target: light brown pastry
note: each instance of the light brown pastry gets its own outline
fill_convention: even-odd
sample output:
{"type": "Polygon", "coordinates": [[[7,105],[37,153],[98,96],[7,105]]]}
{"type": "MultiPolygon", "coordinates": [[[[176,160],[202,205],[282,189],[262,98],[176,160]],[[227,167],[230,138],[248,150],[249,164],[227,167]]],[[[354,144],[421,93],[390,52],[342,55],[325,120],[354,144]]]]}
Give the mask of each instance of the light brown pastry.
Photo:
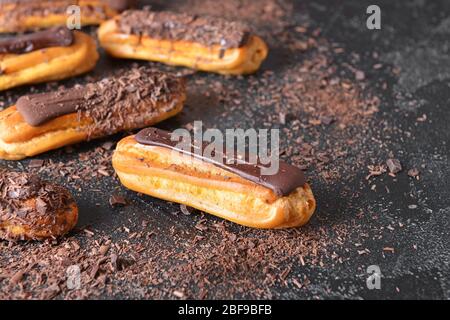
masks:
{"type": "Polygon", "coordinates": [[[64,79],[87,72],[94,68],[99,58],[95,42],[89,35],[78,31],[72,32],[65,28],[58,28],[44,31],[29,35],[14,36],[14,37],[0,40],[0,91],[23,85],[64,79]]]}
{"type": "Polygon", "coordinates": [[[116,17],[103,23],[97,31],[101,46],[111,55],[120,58],[138,59],[161,62],[167,64],[188,67],[199,70],[234,75],[248,74],[256,72],[268,54],[268,48],[264,41],[259,37],[250,33],[245,25],[235,22],[229,22],[219,18],[198,17],[168,12],[154,12],[146,10],[129,10],[116,17]]]}
{"type": "Polygon", "coordinates": [[[186,99],[185,88],[183,80],[152,69],[140,68],[130,70],[121,76],[105,78],[99,82],[53,92],[21,97],[16,104],[0,112],[0,159],[17,160],[32,156],[70,144],[111,135],[117,132],[142,128],[164,120],[180,112],[186,99]]]}
{"type": "Polygon", "coordinates": [[[0,238],[10,240],[41,240],[49,238],[56,238],[61,236],[73,229],[77,222],[78,216],[78,209],[74,200],[69,191],[62,187],[43,181],[35,175],[25,173],[11,172],[0,168],[0,238]]]}
{"type": "Polygon", "coordinates": [[[69,15],[66,10],[73,5],[79,6],[81,15],[80,16],[81,25],[97,25],[109,18],[113,17],[122,11],[132,6],[135,1],[129,0],[0,0],[0,32],[19,32],[47,28],[55,26],[66,26],[69,15]]]}
{"type": "Polygon", "coordinates": [[[283,228],[300,226],[308,222],[316,207],[316,203],[310,187],[305,181],[301,170],[285,163],[281,163],[281,169],[278,174],[272,177],[263,177],[251,173],[253,166],[245,167],[237,166],[233,167],[221,166],[201,158],[194,158],[190,155],[177,152],[171,149],[170,134],[154,128],[143,129],[137,136],[130,136],[119,142],[113,156],[113,166],[123,185],[132,190],[166,200],[184,204],[245,226],[260,228],[283,228]]]}

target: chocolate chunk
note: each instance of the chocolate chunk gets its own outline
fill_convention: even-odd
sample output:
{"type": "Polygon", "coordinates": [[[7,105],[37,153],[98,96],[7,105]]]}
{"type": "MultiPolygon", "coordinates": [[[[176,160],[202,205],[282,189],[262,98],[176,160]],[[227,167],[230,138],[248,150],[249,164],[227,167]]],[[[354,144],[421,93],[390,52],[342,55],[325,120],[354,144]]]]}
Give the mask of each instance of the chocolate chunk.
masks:
{"type": "Polygon", "coordinates": [[[419,176],[420,172],[417,168],[413,168],[409,170],[408,171],[408,176],[415,178],[417,178],[419,176]]]}
{"type": "Polygon", "coordinates": [[[40,213],[44,215],[47,209],[47,205],[45,201],[41,198],[39,196],[36,200],[36,210],[40,213]]]}
{"type": "Polygon", "coordinates": [[[324,125],[329,125],[335,121],[336,120],[332,117],[328,116],[321,116],[320,119],[321,123],[326,124],[324,125]]]}
{"type": "Polygon", "coordinates": [[[181,212],[185,215],[191,215],[191,213],[186,205],[182,204],[180,204],[180,208],[181,212]]]}
{"type": "Polygon", "coordinates": [[[127,200],[122,196],[115,194],[114,194],[110,197],[109,201],[110,205],[114,207],[119,206],[123,206],[127,205],[127,200]]]}
{"type": "Polygon", "coordinates": [[[400,161],[397,159],[388,159],[386,162],[386,164],[388,168],[390,173],[395,174],[401,171],[402,171],[402,167],[400,161]]]}
{"type": "Polygon", "coordinates": [[[11,172],[4,169],[0,169],[0,221],[13,221],[18,218],[18,223],[27,225],[31,227],[38,223],[40,219],[32,219],[33,215],[41,216],[53,214],[59,210],[67,208],[70,203],[73,203],[73,199],[67,190],[59,186],[51,184],[41,180],[38,176],[32,174],[15,172],[11,172]],[[26,200],[36,199],[33,206],[26,200]],[[24,219],[31,216],[31,219],[24,219]]]}
{"type": "Polygon", "coordinates": [[[245,24],[238,22],[231,22],[221,18],[205,17],[169,12],[154,12],[147,9],[143,10],[129,10],[122,13],[117,20],[120,31],[127,34],[140,35],[148,36],[160,40],[180,40],[199,43],[205,46],[212,46],[217,45],[225,49],[232,48],[238,48],[242,46],[248,41],[249,29],[245,24]]]}
{"type": "MultiPolygon", "coordinates": [[[[282,196],[288,195],[297,188],[303,186],[306,181],[303,172],[298,168],[281,161],[280,160],[278,173],[274,175],[264,175],[261,173],[263,168],[262,164],[252,164],[248,162],[240,161],[232,164],[226,157],[226,155],[222,155],[222,162],[212,158],[203,156],[197,152],[193,152],[187,153],[185,149],[177,148],[177,142],[171,140],[171,133],[166,131],[155,128],[148,128],[140,131],[135,137],[137,142],[146,145],[150,145],[168,148],[174,150],[187,154],[201,160],[214,164],[218,167],[238,175],[243,178],[273,190],[277,195],[282,196]]],[[[191,146],[191,150],[194,151],[194,146],[191,146]]],[[[206,146],[206,145],[203,146],[203,150],[206,146]]]]}
{"type": "Polygon", "coordinates": [[[16,35],[16,36],[4,39],[0,39],[0,53],[7,54],[5,53],[14,54],[21,54],[30,52],[45,48],[56,47],[66,47],[72,45],[74,38],[72,31],[64,27],[60,27],[58,28],[54,28],[43,31],[22,35],[16,35]]]}

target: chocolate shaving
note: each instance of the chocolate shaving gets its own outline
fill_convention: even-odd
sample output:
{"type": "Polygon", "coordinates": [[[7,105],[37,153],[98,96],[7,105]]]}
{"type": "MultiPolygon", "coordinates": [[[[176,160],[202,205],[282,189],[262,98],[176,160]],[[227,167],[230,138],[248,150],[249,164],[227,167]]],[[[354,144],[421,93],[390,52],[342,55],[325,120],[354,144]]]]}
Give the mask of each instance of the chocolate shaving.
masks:
{"type": "MultiPolygon", "coordinates": [[[[18,221],[22,225],[26,225],[32,227],[36,225],[41,217],[52,215],[59,210],[68,206],[73,200],[69,192],[65,189],[59,186],[50,184],[41,180],[38,176],[32,174],[15,172],[11,172],[4,169],[0,169],[0,222],[7,221],[18,221]],[[35,205],[31,200],[35,198],[35,205]]],[[[9,236],[0,228],[0,236],[6,238],[9,236]]]]}
{"type": "Polygon", "coordinates": [[[127,205],[127,201],[123,196],[116,194],[114,194],[110,197],[109,202],[112,207],[123,206],[127,205]]]}
{"type": "Polygon", "coordinates": [[[249,29],[246,25],[240,22],[232,22],[221,18],[217,18],[176,13],[172,12],[154,12],[147,9],[142,10],[132,10],[124,11],[117,19],[117,23],[120,31],[124,33],[142,36],[142,35],[161,40],[180,40],[198,43],[207,46],[220,45],[223,49],[234,48],[238,48],[244,45],[248,39],[249,29]]]}

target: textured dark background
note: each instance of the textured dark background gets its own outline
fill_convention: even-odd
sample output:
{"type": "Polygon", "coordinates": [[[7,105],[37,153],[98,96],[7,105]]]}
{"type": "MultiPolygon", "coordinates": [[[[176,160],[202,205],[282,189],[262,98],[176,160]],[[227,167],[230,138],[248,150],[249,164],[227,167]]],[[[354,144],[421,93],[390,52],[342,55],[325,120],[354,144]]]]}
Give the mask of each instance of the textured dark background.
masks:
{"type": "MultiPolygon", "coordinates": [[[[382,9],[382,31],[369,31],[365,26],[367,1],[342,1],[295,1],[286,28],[298,25],[308,25],[308,30],[321,29],[320,37],[345,49],[345,54],[335,54],[333,63],[345,78],[345,65],[350,64],[365,72],[365,91],[381,98],[379,110],[364,128],[355,125],[355,137],[364,135],[363,147],[354,147],[354,156],[333,165],[341,178],[330,182],[318,178],[318,171],[312,166],[307,172],[319,206],[309,225],[297,232],[286,232],[285,237],[297,237],[300,242],[304,234],[325,236],[327,240],[319,246],[319,250],[342,257],[344,262],[320,265],[306,262],[304,266],[288,259],[284,262],[291,269],[286,283],[278,282],[268,285],[264,277],[246,277],[245,272],[221,276],[220,284],[208,286],[207,298],[248,298],[269,297],[285,299],[306,298],[373,298],[394,299],[417,298],[450,299],[450,265],[450,172],[449,168],[450,78],[450,1],[375,1],[382,9]],[[401,160],[404,170],[397,177],[381,176],[366,182],[367,165],[384,162],[390,154],[401,160]],[[368,265],[379,265],[382,272],[382,290],[367,290],[365,283],[368,265]],[[250,279],[267,293],[261,296],[252,291],[225,289],[241,285],[250,279]],[[420,181],[407,176],[406,171],[411,168],[420,168],[420,181]],[[309,280],[301,290],[291,283],[291,277],[309,280]],[[351,231],[344,237],[337,230],[344,227],[351,231]],[[394,74],[388,70],[398,67],[401,72],[394,74]],[[360,55],[357,62],[351,59],[351,54],[360,55]],[[372,68],[375,63],[383,64],[380,69],[372,68]],[[394,253],[382,249],[386,247],[394,248],[394,253]],[[387,83],[387,90],[381,89],[382,83],[387,83]],[[426,114],[426,121],[416,120],[426,114]],[[363,161],[355,161],[356,155],[363,161]]],[[[80,190],[73,189],[80,206],[80,230],[86,226],[117,241],[123,237],[122,227],[132,228],[143,220],[149,221],[154,234],[153,241],[162,248],[174,251],[184,240],[187,244],[197,233],[209,239],[215,231],[201,232],[194,228],[200,219],[206,219],[207,226],[220,221],[216,218],[196,213],[189,216],[170,214],[179,211],[179,205],[152,198],[139,196],[120,187],[115,179],[104,177],[82,185],[80,190]],[[130,205],[120,209],[110,207],[108,200],[112,192],[118,192],[130,200],[130,205]]],[[[268,128],[267,115],[271,109],[252,104],[256,92],[249,89],[247,78],[224,78],[220,76],[198,73],[188,76],[188,80],[199,84],[191,87],[187,105],[182,114],[159,126],[163,128],[173,129],[196,120],[202,120],[206,127],[230,128],[237,127],[268,128]],[[232,84],[244,96],[240,108],[226,109],[230,106],[198,90],[208,90],[200,83],[221,81],[225,87],[232,84]]],[[[154,286],[120,278],[110,280],[111,291],[105,290],[93,296],[108,298],[129,298],[152,297],[154,286]]],[[[282,81],[281,74],[305,58],[301,55],[290,56],[282,47],[271,47],[270,55],[261,72],[273,70],[272,82],[282,81]]],[[[51,152],[37,158],[66,162],[77,158],[76,152],[86,152],[110,139],[75,146],[76,153],[51,152]]],[[[126,68],[128,62],[114,60],[103,56],[93,75],[98,76],[113,69],[126,68]]],[[[265,236],[268,231],[252,231],[226,222],[227,229],[237,234],[248,234],[256,238],[265,236]]],[[[153,1],[155,9],[180,9],[184,1],[153,1]]],[[[164,284],[158,297],[173,298],[172,291],[179,288],[176,279],[174,283],[164,284]]],[[[0,100],[9,101],[26,92],[27,87],[0,94],[0,100]]],[[[276,45],[276,34],[269,24],[260,33],[276,45]]],[[[0,161],[0,165],[26,170],[29,159],[17,163],[0,161]]],[[[319,134],[331,140],[335,139],[327,128],[321,128],[319,134]]],[[[190,298],[198,298],[197,291],[184,288],[190,298]]],[[[79,231],[71,235],[83,243],[84,233],[79,231]]],[[[190,13],[202,8],[201,1],[194,1],[199,7],[191,6],[190,13]]],[[[21,252],[25,254],[29,244],[19,244],[21,252]]],[[[295,145],[295,141],[284,139],[285,145],[295,145]]],[[[64,83],[84,82],[82,77],[64,83]]],[[[232,15],[239,19],[240,12],[236,10],[232,15]]],[[[36,86],[37,90],[43,90],[46,86],[36,86]]],[[[121,135],[111,139],[117,142],[121,135]]],[[[245,10],[245,0],[240,9],[245,10]]]]}

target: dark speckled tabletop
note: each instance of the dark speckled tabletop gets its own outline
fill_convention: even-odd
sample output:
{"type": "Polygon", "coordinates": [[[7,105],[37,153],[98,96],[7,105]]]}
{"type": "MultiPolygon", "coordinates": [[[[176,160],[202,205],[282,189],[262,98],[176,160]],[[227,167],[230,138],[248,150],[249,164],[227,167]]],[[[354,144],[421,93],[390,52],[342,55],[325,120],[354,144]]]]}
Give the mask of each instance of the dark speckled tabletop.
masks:
{"type": "MultiPolygon", "coordinates": [[[[285,237],[303,237],[321,233],[327,240],[318,241],[318,250],[324,254],[324,263],[301,263],[286,257],[277,267],[281,272],[286,265],[290,271],[285,281],[268,282],[264,275],[247,278],[245,271],[222,276],[220,282],[208,286],[207,298],[249,298],[310,299],[315,298],[450,299],[450,149],[450,2],[446,0],[374,1],[381,9],[381,30],[367,30],[366,25],[368,1],[299,1],[272,1],[292,9],[285,27],[293,32],[296,27],[303,26],[309,31],[320,29],[320,35],[332,48],[343,48],[331,54],[338,77],[347,78],[353,67],[364,73],[363,92],[380,98],[379,109],[364,126],[354,125],[354,137],[361,140],[354,149],[350,147],[348,159],[332,162],[330,171],[338,173],[339,179],[324,180],[314,165],[306,171],[317,199],[318,209],[308,226],[295,232],[287,232],[285,237]],[[366,180],[369,165],[384,163],[390,157],[400,159],[404,170],[394,178],[386,174],[366,180]],[[372,264],[381,269],[381,289],[369,290],[366,285],[367,269],[372,264]],[[257,295],[254,291],[226,289],[246,284],[250,278],[265,293],[257,295]],[[406,172],[413,167],[420,170],[420,180],[409,177],[406,172]]],[[[274,46],[277,42],[277,32],[268,26],[260,30],[272,45],[269,58],[259,73],[248,78],[224,78],[218,75],[199,73],[187,76],[189,96],[185,110],[181,114],[158,126],[167,129],[173,129],[201,119],[205,126],[220,128],[247,127],[263,128],[272,127],[266,115],[276,112],[255,102],[259,93],[250,83],[263,74],[269,75],[269,86],[283,85],[284,74],[306,59],[302,54],[290,55],[287,48],[274,46]],[[220,81],[225,88],[231,87],[243,95],[222,101],[213,94],[205,94],[209,84],[220,81]],[[240,108],[230,106],[239,99],[240,108]]],[[[183,241],[189,242],[199,232],[194,226],[203,218],[209,226],[221,220],[208,215],[194,214],[189,216],[170,214],[179,211],[179,205],[152,198],[140,196],[122,187],[112,177],[102,177],[72,189],[80,205],[79,229],[87,227],[118,241],[124,237],[121,227],[133,228],[148,220],[155,234],[153,239],[162,248],[169,250],[183,241]],[[112,192],[118,192],[129,200],[130,205],[112,209],[108,202],[112,192]]],[[[112,276],[107,284],[113,288],[92,296],[104,298],[130,298],[153,297],[154,284],[112,276]]],[[[76,153],[89,151],[107,141],[119,141],[120,136],[75,146],[75,154],[56,150],[36,158],[66,162],[77,157],[76,153]]],[[[155,297],[174,298],[173,290],[184,290],[189,298],[199,298],[198,290],[175,281],[154,286],[161,291],[155,297]]],[[[98,76],[112,69],[127,68],[127,62],[114,60],[103,55],[93,75],[98,76]]],[[[232,232],[263,239],[266,234],[226,223],[226,227],[232,232]]],[[[184,1],[153,1],[154,8],[182,10],[184,1]]],[[[319,134],[326,142],[324,149],[330,148],[336,138],[327,127],[318,129],[319,134]]],[[[0,100],[9,101],[26,92],[27,87],[0,94],[0,100]]],[[[0,161],[0,165],[25,170],[29,159],[17,162],[0,161]]],[[[85,234],[79,231],[72,235],[83,245],[85,234]]],[[[295,139],[284,137],[284,146],[295,145],[295,139]]],[[[190,1],[197,4],[190,11],[202,10],[202,1],[190,1]]],[[[245,11],[246,1],[232,1],[245,11]]],[[[64,83],[85,82],[84,77],[64,83]]],[[[240,12],[226,13],[237,18],[240,12]]],[[[211,234],[202,232],[207,241],[211,234]]],[[[46,86],[36,86],[37,90],[43,90],[46,86]]]]}

